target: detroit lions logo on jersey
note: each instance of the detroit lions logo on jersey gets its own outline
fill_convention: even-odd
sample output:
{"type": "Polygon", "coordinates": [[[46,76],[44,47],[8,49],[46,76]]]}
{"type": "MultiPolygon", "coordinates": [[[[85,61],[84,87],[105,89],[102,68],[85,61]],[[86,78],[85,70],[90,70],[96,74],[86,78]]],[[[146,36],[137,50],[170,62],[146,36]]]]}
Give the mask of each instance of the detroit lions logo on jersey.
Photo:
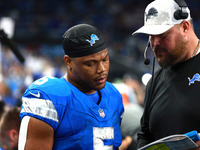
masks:
{"type": "Polygon", "coordinates": [[[197,72],[193,77],[191,80],[188,76],[189,83],[189,87],[192,83],[193,85],[195,81],[200,81],[200,76],[197,72]]]}
{"type": "Polygon", "coordinates": [[[94,34],[91,35],[91,40],[87,40],[89,39],[85,40],[90,43],[90,44],[92,47],[94,43],[95,45],[95,41],[100,39],[98,37],[98,36],[94,34]]]}

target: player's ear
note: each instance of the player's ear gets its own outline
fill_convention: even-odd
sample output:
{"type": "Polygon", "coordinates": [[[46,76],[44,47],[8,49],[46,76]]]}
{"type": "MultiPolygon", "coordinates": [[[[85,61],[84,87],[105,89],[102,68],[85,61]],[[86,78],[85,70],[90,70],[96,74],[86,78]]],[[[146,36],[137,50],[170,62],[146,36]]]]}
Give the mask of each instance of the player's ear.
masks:
{"type": "Polygon", "coordinates": [[[65,66],[66,64],[67,68],[70,68],[71,66],[71,58],[67,55],[65,55],[64,58],[65,66]]]}

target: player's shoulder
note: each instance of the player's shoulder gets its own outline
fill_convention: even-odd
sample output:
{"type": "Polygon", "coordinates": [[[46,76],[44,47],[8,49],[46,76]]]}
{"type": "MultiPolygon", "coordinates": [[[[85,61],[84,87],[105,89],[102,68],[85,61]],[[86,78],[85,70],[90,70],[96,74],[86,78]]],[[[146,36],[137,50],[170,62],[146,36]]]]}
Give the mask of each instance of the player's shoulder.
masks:
{"type": "Polygon", "coordinates": [[[103,90],[103,93],[108,96],[110,97],[108,98],[115,99],[115,101],[111,100],[110,103],[116,103],[114,104],[113,105],[117,104],[116,105],[120,104],[119,105],[123,104],[122,103],[122,97],[120,93],[116,87],[111,83],[110,82],[106,82],[105,88],[104,89],[106,90],[103,90]]]}
{"type": "Polygon", "coordinates": [[[66,86],[66,80],[63,78],[59,78],[51,76],[45,76],[43,77],[38,79],[33,82],[29,87],[29,89],[39,88],[43,89],[42,88],[44,89],[48,87],[54,88],[57,87],[61,87],[66,86]]]}
{"type": "Polygon", "coordinates": [[[54,85],[60,83],[58,84],[63,84],[64,83],[62,79],[63,78],[59,78],[51,76],[45,76],[43,77],[38,79],[33,82],[30,86],[30,89],[32,87],[33,88],[38,86],[42,87],[54,85]]]}
{"type": "Polygon", "coordinates": [[[104,89],[109,93],[114,93],[112,92],[117,93],[119,94],[119,92],[115,86],[111,83],[110,82],[106,82],[104,89]]]}
{"type": "Polygon", "coordinates": [[[66,80],[63,78],[58,78],[50,76],[47,76],[43,77],[33,82],[27,89],[25,93],[30,93],[30,91],[36,91],[36,95],[38,93],[37,91],[41,92],[39,93],[44,93],[48,95],[55,95],[62,96],[70,94],[71,91],[68,85],[66,80]]]}

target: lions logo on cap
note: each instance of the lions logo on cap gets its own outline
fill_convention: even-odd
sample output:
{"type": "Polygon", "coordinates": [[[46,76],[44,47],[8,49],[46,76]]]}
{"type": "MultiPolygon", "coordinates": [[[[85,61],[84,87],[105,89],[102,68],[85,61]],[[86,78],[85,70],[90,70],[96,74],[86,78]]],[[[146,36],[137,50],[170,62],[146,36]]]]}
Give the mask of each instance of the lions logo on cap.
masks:
{"type": "Polygon", "coordinates": [[[152,9],[149,9],[148,14],[146,14],[146,21],[152,16],[157,16],[158,15],[158,11],[154,8],[150,8],[152,9]]]}
{"type": "Polygon", "coordinates": [[[92,47],[94,43],[95,45],[95,41],[100,39],[98,37],[98,36],[94,34],[91,35],[91,40],[87,40],[89,39],[85,40],[90,43],[90,44],[92,47]]]}

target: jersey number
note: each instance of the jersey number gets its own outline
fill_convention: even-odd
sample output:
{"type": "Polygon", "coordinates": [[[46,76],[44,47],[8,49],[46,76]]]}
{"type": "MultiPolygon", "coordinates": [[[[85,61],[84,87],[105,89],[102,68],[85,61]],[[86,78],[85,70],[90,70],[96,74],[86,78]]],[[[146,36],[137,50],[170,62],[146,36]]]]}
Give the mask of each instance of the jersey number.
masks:
{"type": "Polygon", "coordinates": [[[56,77],[46,76],[44,77],[43,77],[39,79],[34,82],[35,85],[41,85],[47,82],[49,78],[54,79],[56,77]]]}
{"type": "Polygon", "coordinates": [[[104,145],[104,140],[107,139],[107,140],[110,139],[114,139],[114,128],[112,127],[105,127],[101,128],[97,127],[93,127],[93,143],[94,141],[93,145],[94,145],[93,149],[96,150],[113,150],[113,146],[111,145],[104,145]]]}

